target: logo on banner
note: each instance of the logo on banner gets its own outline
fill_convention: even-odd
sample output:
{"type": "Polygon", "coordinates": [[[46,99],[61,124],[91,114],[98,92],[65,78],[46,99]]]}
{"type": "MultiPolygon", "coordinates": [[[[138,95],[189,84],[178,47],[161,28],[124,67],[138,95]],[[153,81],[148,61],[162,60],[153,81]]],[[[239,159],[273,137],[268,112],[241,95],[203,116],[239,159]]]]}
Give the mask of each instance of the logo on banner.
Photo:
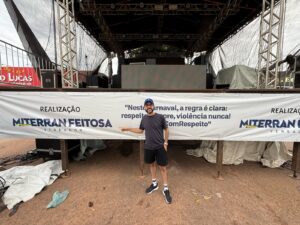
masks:
{"type": "Polygon", "coordinates": [[[272,120],[268,119],[269,120],[257,119],[252,119],[248,120],[241,120],[240,124],[240,128],[299,128],[300,126],[300,121],[292,120],[280,120],[276,119],[272,120]]]}
{"type": "Polygon", "coordinates": [[[33,127],[40,127],[45,129],[46,130],[57,131],[61,131],[61,129],[65,130],[65,132],[67,128],[70,131],[78,131],[76,130],[82,131],[82,128],[89,127],[98,128],[96,127],[103,128],[112,127],[112,125],[109,119],[90,119],[68,118],[70,119],[62,118],[55,119],[45,118],[13,118],[12,121],[13,126],[26,127],[28,126],[33,127]]]}

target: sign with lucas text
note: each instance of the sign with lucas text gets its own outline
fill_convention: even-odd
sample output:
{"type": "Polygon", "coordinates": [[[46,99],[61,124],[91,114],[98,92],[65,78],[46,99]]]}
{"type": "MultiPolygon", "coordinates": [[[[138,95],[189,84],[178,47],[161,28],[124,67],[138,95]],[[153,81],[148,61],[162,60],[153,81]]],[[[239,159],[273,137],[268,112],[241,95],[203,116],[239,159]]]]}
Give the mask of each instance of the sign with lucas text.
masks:
{"type": "Polygon", "coordinates": [[[33,86],[40,87],[41,83],[39,78],[34,68],[30,67],[1,67],[0,72],[0,86],[17,86],[15,85],[24,86],[33,86]]]}

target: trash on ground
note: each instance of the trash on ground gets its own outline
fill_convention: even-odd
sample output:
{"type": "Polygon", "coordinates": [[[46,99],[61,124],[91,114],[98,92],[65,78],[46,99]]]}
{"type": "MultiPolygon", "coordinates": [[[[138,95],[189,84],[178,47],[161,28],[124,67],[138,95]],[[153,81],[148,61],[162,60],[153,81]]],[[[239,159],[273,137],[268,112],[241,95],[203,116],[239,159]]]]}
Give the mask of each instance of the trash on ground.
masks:
{"type": "Polygon", "coordinates": [[[222,197],[221,193],[216,193],[216,195],[218,198],[222,198],[222,197]]]}
{"type": "Polygon", "coordinates": [[[205,195],[202,197],[206,200],[212,199],[211,198],[211,196],[207,196],[205,195]]]}
{"type": "Polygon", "coordinates": [[[196,192],[192,192],[193,195],[197,196],[199,194],[196,192]]]}
{"type": "Polygon", "coordinates": [[[12,209],[17,203],[21,202],[25,202],[31,199],[44,188],[44,187],[53,183],[63,171],[61,165],[61,160],[55,160],[49,161],[35,166],[17,166],[0,172],[0,176],[4,178],[6,182],[5,185],[6,190],[2,198],[3,202],[7,207],[8,209],[12,209]]]}
{"type": "Polygon", "coordinates": [[[54,208],[61,204],[63,202],[64,202],[67,197],[69,193],[69,192],[70,191],[66,190],[62,192],[57,192],[59,191],[54,192],[53,197],[52,195],[52,200],[47,206],[47,208],[54,208]]]}

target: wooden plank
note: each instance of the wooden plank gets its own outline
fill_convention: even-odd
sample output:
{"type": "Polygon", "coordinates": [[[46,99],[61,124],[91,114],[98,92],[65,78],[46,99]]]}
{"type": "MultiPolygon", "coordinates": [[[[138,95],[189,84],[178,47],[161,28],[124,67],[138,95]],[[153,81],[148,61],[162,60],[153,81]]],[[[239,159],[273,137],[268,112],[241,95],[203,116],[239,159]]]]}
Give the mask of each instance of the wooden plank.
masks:
{"type": "Polygon", "coordinates": [[[144,141],[142,140],[140,140],[139,147],[140,145],[139,149],[140,147],[139,151],[140,149],[140,166],[141,176],[144,176],[144,141]]]}
{"type": "Polygon", "coordinates": [[[222,171],[223,157],[223,141],[218,141],[217,144],[217,152],[216,159],[217,175],[217,179],[222,180],[223,180],[223,179],[221,175],[222,171]]]}
{"type": "Polygon", "coordinates": [[[68,145],[66,140],[61,139],[60,142],[61,154],[62,166],[62,170],[66,172],[68,171],[69,167],[68,151],[68,145]]]}
{"type": "Polygon", "coordinates": [[[297,178],[297,172],[300,172],[300,146],[299,142],[294,142],[293,149],[292,165],[292,169],[294,173],[293,172],[293,177],[297,178]]]}

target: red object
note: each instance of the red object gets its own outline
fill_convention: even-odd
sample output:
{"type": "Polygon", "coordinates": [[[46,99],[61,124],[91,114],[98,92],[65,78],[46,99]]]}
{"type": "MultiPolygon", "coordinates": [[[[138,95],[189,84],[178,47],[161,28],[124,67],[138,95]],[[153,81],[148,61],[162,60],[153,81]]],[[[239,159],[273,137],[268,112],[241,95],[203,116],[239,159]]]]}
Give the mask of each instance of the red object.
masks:
{"type": "Polygon", "coordinates": [[[33,67],[2,67],[0,71],[0,86],[14,86],[18,85],[27,86],[36,86],[40,87],[41,83],[39,78],[36,72],[33,67]]]}

